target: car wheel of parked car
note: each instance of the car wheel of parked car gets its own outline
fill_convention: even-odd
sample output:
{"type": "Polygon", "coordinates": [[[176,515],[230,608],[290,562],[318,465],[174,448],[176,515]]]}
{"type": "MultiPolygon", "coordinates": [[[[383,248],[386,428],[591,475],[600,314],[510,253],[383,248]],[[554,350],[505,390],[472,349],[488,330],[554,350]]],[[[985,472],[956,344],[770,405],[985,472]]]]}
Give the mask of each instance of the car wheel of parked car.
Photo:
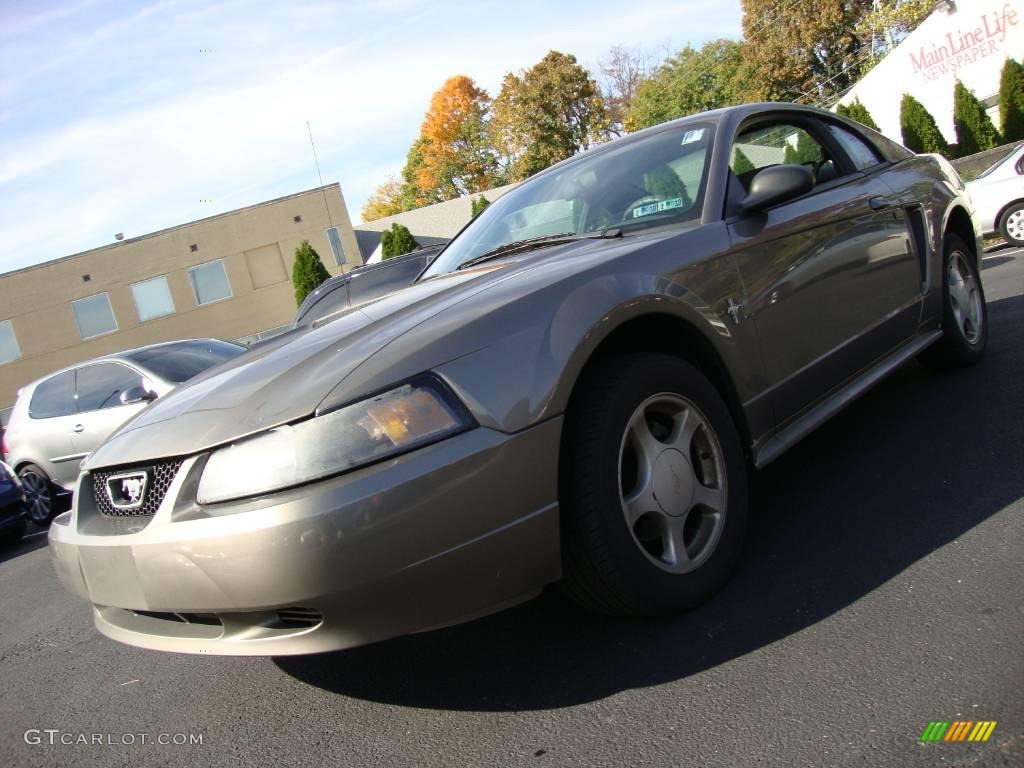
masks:
{"type": "Polygon", "coordinates": [[[931,367],[940,368],[962,367],[978,362],[983,355],[987,340],[987,311],[983,289],[975,258],[960,237],[951,234],[946,237],[943,265],[943,337],[920,355],[920,361],[931,367]]]}
{"type": "Polygon", "coordinates": [[[1009,207],[1001,216],[999,222],[999,228],[1002,235],[1007,242],[1019,246],[1024,246],[1024,202],[1018,202],[1009,207]]]}
{"type": "Polygon", "coordinates": [[[606,359],[588,372],[575,393],[566,418],[560,474],[560,494],[565,587],[572,596],[589,607],[619,615],[661,615],[688,609],[711,597],[728,580],[740,551],[747,513],[747,471],[737,431],[727,406],[707,378],[691,365],[667,354],[638,354],[606,359]]]}
{"type": "Polygon", "coordinates": [[[56,496],[53,485],[44,471],[35,464],[26,464],[18,470],[18,475],[26,496],[29,518],[35,525],[44,526],[51,521],[55,511],[55,500],[56,496]]]}

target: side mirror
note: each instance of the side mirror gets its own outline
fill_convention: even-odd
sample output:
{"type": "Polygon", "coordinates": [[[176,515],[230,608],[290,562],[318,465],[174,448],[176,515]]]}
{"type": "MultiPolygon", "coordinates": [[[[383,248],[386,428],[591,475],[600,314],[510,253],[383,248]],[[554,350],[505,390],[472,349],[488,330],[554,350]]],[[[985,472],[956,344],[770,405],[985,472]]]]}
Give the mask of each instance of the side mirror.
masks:
{"type": "Polygon", "coordinates": [[[811,170],[801,165],[788,164],[768,167],[761,170],[753,176],[748,194],[740,203],[741,209],[746,212],[758,211],[795,198],[811,190],[816,182],[811,170]]]}
{"type": "Polygon", "coordinates": [[[150,402],[157,398],[157,394],[151,390],[149,390],[140,385],[136,385],[122,392],[119,397],[120,403],[126,405],[142,402],[150,402]]]}

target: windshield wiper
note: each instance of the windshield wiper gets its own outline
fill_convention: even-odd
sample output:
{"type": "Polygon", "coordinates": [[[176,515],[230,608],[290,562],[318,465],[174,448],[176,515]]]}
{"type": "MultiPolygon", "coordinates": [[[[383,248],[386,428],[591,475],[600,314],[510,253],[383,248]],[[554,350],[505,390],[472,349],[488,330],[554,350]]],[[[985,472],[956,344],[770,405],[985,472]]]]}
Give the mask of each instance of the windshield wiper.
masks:
{"type": "Polygon", "coordinates": [[[511,242],[498,247],[466,261],[459,265],[456,269],[461,270],[503,256],[547,246],[573,242],[586,239],[608,239],[622,237],[622,232],[618,227],[595,232],[581,233],[569,232],[551,235],[547,235],[511,242]]]}

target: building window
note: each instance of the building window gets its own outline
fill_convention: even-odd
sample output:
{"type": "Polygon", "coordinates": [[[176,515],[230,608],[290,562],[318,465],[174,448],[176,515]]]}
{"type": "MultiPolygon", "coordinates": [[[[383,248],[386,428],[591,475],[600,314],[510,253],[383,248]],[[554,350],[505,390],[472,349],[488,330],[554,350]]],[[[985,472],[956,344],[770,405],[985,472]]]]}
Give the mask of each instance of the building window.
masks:
{"type": "Polygon", "coordinates": [[[165,275],[140,282],[132,284],[131,289],[139,320],[141,322],[175,313],[175,308],[165,275]]]}
{"type": "Polygon", "coordinates": [[[222,259],[213,261],[190,268],[188,272],[193,291],[198,305],[203,305],[231,297],[232,293],[222,259]]]}
{"type": "Polygon", "coordinates": [[[20,357],[20,352],[11,321],[6,319],[5,321],[0,322],[0,364],[10,362],[20,357]]]}
{"type": "Polygon", "coordinates": [[[78,327],[81,339],[85,340],[97,336],[117,331],[118,329],[108,294],[106,292],[73,301],[72,306],[78,327]]]}
{"type": "Polygon", "coordinates": [[[340,266],[345,264],[346,260],[341,241],[340,235],[337,227],[328,227],[325,231],[336,265],[340,266]]]}

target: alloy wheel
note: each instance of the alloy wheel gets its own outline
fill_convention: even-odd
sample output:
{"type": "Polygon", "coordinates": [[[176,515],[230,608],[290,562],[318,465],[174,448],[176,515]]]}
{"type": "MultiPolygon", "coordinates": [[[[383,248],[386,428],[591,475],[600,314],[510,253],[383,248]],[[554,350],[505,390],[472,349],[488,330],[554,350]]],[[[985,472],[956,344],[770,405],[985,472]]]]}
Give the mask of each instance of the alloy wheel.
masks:
{"type": "Polygon", "coordinates": [[[1005,221],[1006,232],[1018,242],[1024,241],[1024,208],[1018,208],[1009,214],[1005,221]]]}
{"type": "Polygon", "coordinates": [[[53,501],[50,485],[47,479],[31,471],[23,474],[19,478],[23,487],[27,501],[30,520],[39,525],[45,525],[50,518],[53,501]]]}
{"type": "Polygon", "coordinates": [[[969,344],[976,344],[982,336],[982,314],[981,296],[976,278],[968,262],[968,257],[963,251],[955,250],[951,253],[947,275],[948,288],[952,311],[960,333],[969,344]]]}
{"type": "Polygon", "coordinates": [[[619,454],[619,485],[622,510],[635,543],[649,560],[663,570],[677,574],[690,572],[704,563],[714,551],[723,530],[727,506],[727,487],[724,456],[717,437],[706,418],[692,402],[676,394],[662,393],[648,398],[635,409],[623,434],[619,454]]]}

